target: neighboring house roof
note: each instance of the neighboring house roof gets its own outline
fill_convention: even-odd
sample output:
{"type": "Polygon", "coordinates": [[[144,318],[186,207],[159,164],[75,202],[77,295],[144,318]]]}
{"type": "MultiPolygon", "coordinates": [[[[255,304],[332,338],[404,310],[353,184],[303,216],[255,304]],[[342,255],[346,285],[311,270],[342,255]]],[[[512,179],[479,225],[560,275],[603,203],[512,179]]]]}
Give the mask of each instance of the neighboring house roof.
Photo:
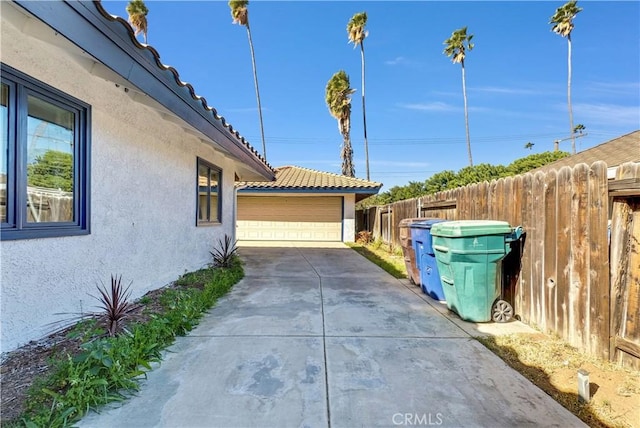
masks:
{"type": "Polygon", "coordinates": [[[276,181],[266,182],[238,182],[237,185],[240,193],[273,193],[277,192],[316,193],[356,193],[356,200],[360,200],[372,195],[377,194],[382,186],[381,183],[325,172],[294,166],[284,166],[275,169],[276,177],[276,181]]]}
{"type": "MultiPolygon", "coordinates": [[[[16,0],[15,3],[47,25],[88,54],[86,57],[100,63],[86,64],[87,71],[118,83],[123,83],[134,100],[152,107],[158,106],[152,100],[164,108],[160,112],[163,119],[179,123],[185,123],[209,139],[231,156],[247,166],[251,170],[245,170],[247,178],[274,180],[274,170],[266,161],[213,107],[209,106],[205,98],[197,95],[191,84],[182,81],[177,70],[162,63],[159,54],[153,47],[139,43],[132,28],[125,19],[109,14],[99,1],[87,2],[70,1],[44,2],[16,0]]],[[[56,44],[56,36],[44,35],[47,41],[56,44]]]]}
{"type": "Polygon", "coordinates": [[[610,169],[627,162],[640,162],[640,129],[578,153],[556,161],[534,170],[532,172],[542,171],[545,172],[554,169],[558,170],[565,166],[573,166],[581,163],[585,163],[589,165],[597,161],[604,161],[610,169]]]}

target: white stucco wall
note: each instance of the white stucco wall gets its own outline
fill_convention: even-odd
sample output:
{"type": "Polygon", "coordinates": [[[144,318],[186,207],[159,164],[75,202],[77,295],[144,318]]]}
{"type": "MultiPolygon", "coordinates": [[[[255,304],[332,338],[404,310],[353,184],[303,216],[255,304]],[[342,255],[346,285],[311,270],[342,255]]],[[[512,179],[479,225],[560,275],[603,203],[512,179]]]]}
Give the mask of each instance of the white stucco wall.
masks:
{"type": "Polygon", "coordinates": [[[8,351],[30,340],[39,338],[52,329],[50,323],[71,318],[70,314],[96,310],[96,284],[109,284],[111,274],[121,275],[125,284],[131,282],[132,298],[136,298],[153,289],[166,285],[184,273],[203,267],[210,261],[209,251],[218,239],[233,232],[233,201],[234,163],[176,125],[165,121],[152,109],[136,103],[113,83],[91,75],[63,50],[24,34],[3,18],[1,29],[1,61],[92,106],[91,177],[91,234],[84,236],[8,241],[2,241],[0,249],[1,285],[1,351],[8,351]],[[223,212],[221,225],[196,228],[196,164],[198,155],[223,169],[223,212]]]}
{"type": "Polygon", "coordinates": [[[344,204],[343,213],[344,217],[343,224],[343,242],[354,242],[355,238],[355,203],[355,194],[344,194],[344,204]]]}

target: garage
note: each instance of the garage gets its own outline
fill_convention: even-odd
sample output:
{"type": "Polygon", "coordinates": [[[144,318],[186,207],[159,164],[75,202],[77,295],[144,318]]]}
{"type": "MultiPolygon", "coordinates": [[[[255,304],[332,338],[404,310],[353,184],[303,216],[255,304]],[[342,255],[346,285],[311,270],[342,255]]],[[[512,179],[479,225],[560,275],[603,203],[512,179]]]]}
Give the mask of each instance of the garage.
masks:
{"type": "Polygon", "coordinates": [[[293,166],[275,168],[276,180],[269,182],[237,182],[236,238],[241,241],[281,241],[352,242],[355,237],[355,203],[378,192],[382,184],[365,180],[293,166]]]}
{"type": "Polygon", "coordinates": [[[274,240],[297,241],[342,241],[342,197],[334,196],[311,197],[307,196],[270,197],[266,196],[242,196],[238,201],[237,237],[241,240],[274,240]]]}

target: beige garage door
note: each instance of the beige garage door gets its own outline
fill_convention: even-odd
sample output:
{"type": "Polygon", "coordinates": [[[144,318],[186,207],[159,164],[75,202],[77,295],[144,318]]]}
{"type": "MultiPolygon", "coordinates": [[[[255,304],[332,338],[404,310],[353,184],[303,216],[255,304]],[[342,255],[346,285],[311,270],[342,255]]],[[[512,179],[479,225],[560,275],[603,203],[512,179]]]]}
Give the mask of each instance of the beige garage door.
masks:
{"type": "Polygon", "coordinates": [[[254,196],[238,196],[237,237],[241,240],[273,240],[296,241],[342,241],[342,197],[290,197],[274,196],[270,197],[254,196]]]}

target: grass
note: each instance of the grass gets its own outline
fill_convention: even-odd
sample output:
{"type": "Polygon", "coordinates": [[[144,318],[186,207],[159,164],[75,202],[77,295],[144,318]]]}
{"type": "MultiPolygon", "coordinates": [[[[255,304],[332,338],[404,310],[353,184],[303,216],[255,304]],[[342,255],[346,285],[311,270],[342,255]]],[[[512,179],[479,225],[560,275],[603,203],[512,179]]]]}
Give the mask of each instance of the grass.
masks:
{"type": "MultiPolygon", "coordinates": [[[[540,333],[535,335],[529,334],[515,334],[491,337],[476,337],[477,340],[512,367],[591,427],[607,427],[624,428],[636,426],[633,414],[629,417],[629,409],[636,409],[640,392],[640,372],[619,367],[607,361],[603,361],[580,352],[558,338],[540,333]],[[605,391],[605,385],[601,385],[604,398],[583,403],[578,400],[577,391],[577,383],[572,378],[569,389],[566,376],[574,376],[576,371],[585,365],[615,386],[611,391],[605,391]]],[[[407,278],[403,257],[379,241],[368,244],[347,244],[353,249],[397,278],[407,278]]]]}
{"type": "Polygon", "coordinates": [[[407,274],[403,255],[401,249],[393,249],[391,252],[389,246],[378,241],[378,242],[372,244],[366,245],[358,243],[347,243],[347,245],[370,261],[377,265],[396,278],[400,279],[407,278],[407,274]]]}
{"type": "MultiPolygon", "coordinates": [[[[176,336],[184,335],[197,325],[204,312],[213,306],[219,297],[227,293],[244,275],[240,260],[236,257],[228,268],[207,268],[183,275],[172,285],[155,294],[156,304],[146,313],[145,322],[134,322],[127,326],[126,332],[115,337],[106,337],[104,329],[93,322],[82,321],[76,327],[72,334],[83,338],[80,352],[75,355],[58,355],[52,362],[54,369],[44,378],[37,379],[29,391],[25,411],[19,420],[10,422],[7,426],[43,427],[66,427],[78,420],[91,409],[97,409],[106,403],[124,400],[138,389],[139,383],[154,364],[160,362],[162,357],[161,351],[174,342],[176,336]]],[[[147,295],[139,300],[138,304],[152,304],[152,298],[147,295]]]]}

